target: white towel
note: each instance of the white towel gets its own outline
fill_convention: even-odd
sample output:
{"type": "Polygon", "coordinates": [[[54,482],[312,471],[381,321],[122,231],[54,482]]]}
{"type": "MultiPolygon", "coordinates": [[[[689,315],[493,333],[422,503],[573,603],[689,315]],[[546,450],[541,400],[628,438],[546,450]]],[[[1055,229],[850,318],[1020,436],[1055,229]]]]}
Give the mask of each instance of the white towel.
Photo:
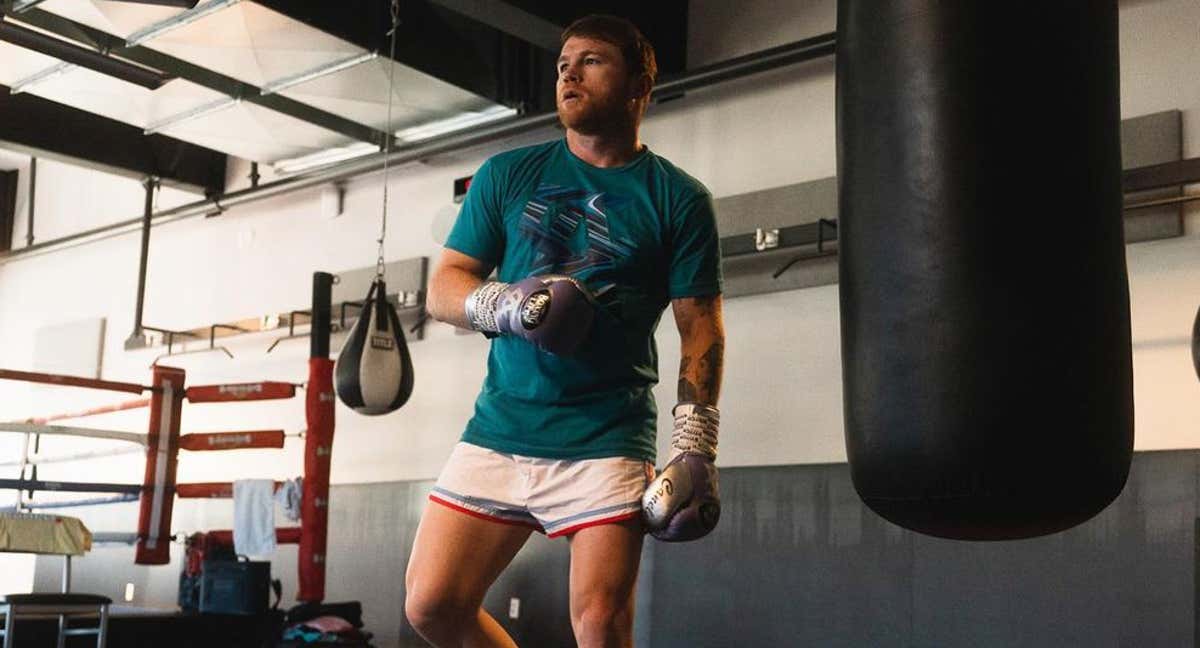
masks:
{"type": "Polygon", "coordinates": [[[272,555],[276,549],[274,480],[238,480],[233,483],[234,515],[233,537],[236,554],[256,557],[264,557],[272,555]]]}
{"type": "Polygon", "coordinates": [[[292,521],[298,521],[301,517],[302,489],[303,477],[297,477],[292,480],[285,481],[275,495],[276,500],[282,507],[287,518],[292,521]]]}

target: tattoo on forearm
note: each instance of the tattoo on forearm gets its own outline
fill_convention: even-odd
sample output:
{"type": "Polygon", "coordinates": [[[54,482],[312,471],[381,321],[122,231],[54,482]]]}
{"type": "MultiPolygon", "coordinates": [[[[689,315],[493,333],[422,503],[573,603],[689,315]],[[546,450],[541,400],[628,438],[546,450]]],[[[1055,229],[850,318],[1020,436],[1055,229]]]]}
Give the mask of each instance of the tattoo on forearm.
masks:
{"type": "Polygon", "coordinates": [[[683,352],[680,364],[678,395],[680,401],[697,402],[716,405],[719,394],[723,369],[724,333],[721,318],[721,297],[713,296],[677,299],[675,303],[676,322],[683,344],[683,352]]]}
{"type": "Polygon", "coordinates": [[[678,383],[678,392],[677,397],[679,402],[700,402],[699,389],[685,377],[681,376],[678,383]]]}
{"type": "Polygon", "coordinates": [[[688,355],[684,354],[681,359],[679,373],[677,395],[679,402],[694,402],[698,395],[698,390],[694,384],[689,380],[689,371],[691,368],[691,359],[688,355]]]}
{"type": "Polygon", "coordinates": [[[696,322],[702,321],[711,318],[715,310],[715,305],[712,298],[686,298],[682,300],[687,306],[687,316],[685,320],[681,321],[677,320],[677,324],[680,324],[682,329],[689,330],[693,327],[696,322]]]}
{"type": "Polygon", "coordinates": [[[717,340],[711,344],[706,352],[695,362],[686,354],[681,358],[678,388],[678,400],[689,402],[716,403],[719,394],[723,363],[723,342],[717,340]]]}
{"type": "Polygon", "coordinates": [[[702,357],[699,365],[698,378],[702,387],[703,394],[707,397],[705,402],[715,403],[719,395],[720,384],[723,368],[723,342],[718,341],[713,343],[702,357]]]}

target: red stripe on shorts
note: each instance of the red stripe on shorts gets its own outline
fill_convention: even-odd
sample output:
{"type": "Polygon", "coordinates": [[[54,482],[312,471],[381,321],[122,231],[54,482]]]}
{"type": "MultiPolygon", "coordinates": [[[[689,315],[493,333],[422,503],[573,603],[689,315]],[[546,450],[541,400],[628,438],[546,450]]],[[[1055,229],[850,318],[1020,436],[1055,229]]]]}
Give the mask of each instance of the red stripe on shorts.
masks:
{"type": "Polygon", "coordinates": [[[603,518],[583,523],[554,532],[547,535],[548,538],[554,538],[573,533],[586,528],[629,520],[639,516],[641,512],[640,510],[636,510],[606,518],[603,518]]]}
{"type": "Polygon", "coordinates": [[[430,494],[429,499],[434,502],[456,511],[463,513],[470,516],[488,521],[502,524],[527,527],[544,533],[543,529],[538,525],[528,522],[506,519],[492,516],[470,509],[464,507],[430,494]]]}

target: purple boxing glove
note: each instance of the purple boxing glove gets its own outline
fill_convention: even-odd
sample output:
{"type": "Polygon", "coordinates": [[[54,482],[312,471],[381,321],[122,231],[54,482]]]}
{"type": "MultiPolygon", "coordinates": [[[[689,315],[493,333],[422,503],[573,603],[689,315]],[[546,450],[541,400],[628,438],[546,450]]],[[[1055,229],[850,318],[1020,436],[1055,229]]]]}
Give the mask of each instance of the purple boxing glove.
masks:
{"type": "Polygon", "coordinates": [[[488,333],[508,334],[522,338],[546,351],[561,355],[569,355],[575,352],[590,332],[596,309],[586,287],[572,277],[561,275],[541,275],[527,278],[515,283],[485,282],[469,295],[466,302],[466,314],[474,329],[488,333]]]}
{"type": "Polygon", "coordinates": [[[718,472],[715,466],[719,412],[715,407],[690,403],[681,403],[674,408],[675,420],[671,458],[665,467],[651,483],[642,498],[643,520],[651,535],[662,541],[673,542],[695,540],[708,534],[718,523],[721,509],[718,484],[718,472]]]}

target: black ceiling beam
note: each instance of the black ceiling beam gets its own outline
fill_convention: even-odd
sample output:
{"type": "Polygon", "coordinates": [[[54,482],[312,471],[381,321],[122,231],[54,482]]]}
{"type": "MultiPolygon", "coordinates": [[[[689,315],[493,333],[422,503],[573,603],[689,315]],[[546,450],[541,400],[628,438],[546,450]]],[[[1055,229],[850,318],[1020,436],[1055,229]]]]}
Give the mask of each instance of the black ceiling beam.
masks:
{"type": "Polygon", "coordinates": [[[499,30],[557,55],[560,48],[560,37],[563,26],[514,6],[502,0],[429,0],[433,3],[467,17],[491,26],[499,30]]]}
{"type": "MultiPolygon", "coordinates": [[[[23,4],[17,5],[22,0],[0,0],[0,12],[6,16],[9,15],[18,16],[22,13],[30,10],[46,0],[25,0],[23,4]]],[[[96,43],[92,41],[84,34],[80,31],[76,29],[71,33],[63,35],[68,39],[96,51],[100,51],[100,46],[96,43]]]]}
{"type": "Polygon", "coordinates": [[[157,176],[166,184],[205,192],[210,195],[223,193],[225,184],[226,154],[161,135],[145,136],[140,128],[25,93],[12,95],[8,87],[0,84],[0,140],[6,147],[134,178],[157,176]]]}
{"type": "Polygon", "coordinates": [[[199,0],[118,0],[124,2],[138,4],[144,4],[174,7],[188,9],[192,9],[198,4],[199,0]]]}
{"type": "Polygon", "coordinates": [[[154,91],[170,79],[160,72],[130,63],[46,34],[26,28],[0,18],[0,40],[27,49],[131,83],[154,91]]]}
{"type": "Polygon", "coordinates": [[[102,49],[121,57],[184,79],[228,96],[261,106],[357,140],[381,146],[386,142],[386,135],[381,131],[291,99],[277,93],[262,95],[260,88],[145,47],[137,46],[130,47],[120,38],[39,9],[32,9],[13,17],[20,21],[66,38],[72,38],[81,33],[102,49]]]}
{"type": "MultiPolygon", "coordinates": [[[[118,0],[129,3],[177,7],[188,9],[194,8],[199,0],[118,0]]],[[[25,0],[17,11],[20,12],[26,10],[44,2],[46,0],[25,0]]]]}

